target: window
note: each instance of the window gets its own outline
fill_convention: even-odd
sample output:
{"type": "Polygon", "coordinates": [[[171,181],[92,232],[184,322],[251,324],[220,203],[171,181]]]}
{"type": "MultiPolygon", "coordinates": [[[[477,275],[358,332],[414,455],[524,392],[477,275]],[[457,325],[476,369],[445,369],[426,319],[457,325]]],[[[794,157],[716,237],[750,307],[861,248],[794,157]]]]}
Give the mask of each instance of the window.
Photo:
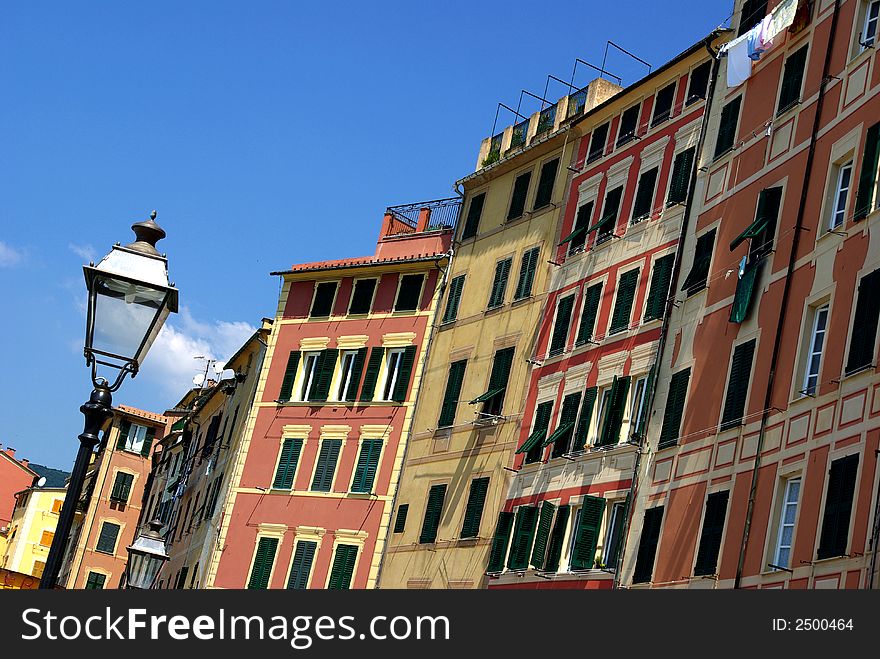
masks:
{"type": "Polygon", "coordinates": [[[548,356],[553,357],[563,353],[567,345],[569,329],[571,322],[571,318],[575,297],[573,294],[563,298],[558,302],[555,321],[549,346],[548,356]]]}
{"type": "Polygon", "coordinates": [[[880,268],[863,277],[859,283],[858,296],[852,327],[849,350],[845,373],[849,375],[872,365],[874,360],[875,346],[878,323],[880,319],[880,268]]]}
{"type": "Polygon", "coordinates": [[[549,424],[552,414],[553,400],[542,402],[536,406],[532,431],[525,441],[516,451],[516,454],[525,453],[525,464],[531,464],[540,461],[543,451],[544,441],[547,437],[547,433],[549,428],[549,424]]]}
{"type": "Polygon", "coordinates": [[[313,391],[313,388],[317,380],[317,369],[321,354],[320,352],[306,352],[304,355],[304,367],[299,398],[300,401],[308,401],[313,391]]]}
{"type": "Polygon", "coordinates": [[[31,575],[37,578],[41,578],[45,569],[46,561],[35,560],[31,571],[31,575]]]}
{"type": "Polygon", "coordinates": [[[422,528],[419,539],[419,543],[435,543],[442,514],[443,505],[447,488],[447,484],[441,484],[430,487],[422,528]]]}
{"type": "Polygon", "coordinates": [[[398,508],[394,526],[393,533],[402,533],[405,529],[409,505],[407,504],[400,504],[398,508]]]}
{"type": "Polygon", "coordinates": [[[852,179],[853,161],[850,161],[836,167],[836,184],[834,190],[834,195],[828,221],[828,230],[835,230],[843,224],[845,218],[846,210],[852,179]]]}
{"type": "Polygon", "coordinates": [[[568,254],[571,255],[582,251],[585,245],[588,231],[592,218],[594,206],[594,202],[590,201],[582,205],[578,208],[572,232],[560,242],[560,246],[568,243],[568,254]]]}
{"type": "Polygon", "coordinates": [[[858,469],[858,453],[832,461],[829,473],[824,513],[817,558],[821,559],[847,555],[847,549],[855,488],[858,469]]]}
{"type": "Polygon", "coordinates": [[[877,35],[878,19],[880,16],[880,0],[873,0],[868,5],[865,11],[864,25],[859,38],[861,52],[875,45],[877,35]]]}
{"type": "Polygon", "coordinates": [[[691,72],[687,94],[686,105],[690,105],[698,101],[706,98],[711,67],[711,62],[705,62],[698,66],[691,72]]]}
{"type": "Polygon", "coordinates": [[[133,474],[121,472],[117,472],[111,492],[109,497],[111,501],[126,503],[128,502],[134,478],[133,474]]]}
{"type": "Polygon", "coordinates": [[[408,274],[401,277],[394,308],[394,312],[415,311],[418,309],[424,278],[424,274],[408,274]]]}
{"type": "Polygon", "coordinates": [[[487,391],[469,403],[471,404],[484,403],[481,415],[496,416],[501,414],[515,349],[514,346],[496,351],[490,376],[487,391]]]}
{"type": "Polygon", "coordinates": [[[574,433],[581,397],[580,391],[568,394],[564,397],[557,428],[554,432],[544,443],[546,445],[552,444],[551,458],[557,458],[567,454],[569,450],[574,433]]]}
{"type": "Polygon", "coordinates": [[[155,434],[155,429],[132,423],[124,420],[120,423],[119,430],[119,437],[117,443],[117,449],[141,454],[145,456],[149,454],[153,438],[155,434]]]}
{"type": "Polygon", "coordinates": [[[572,453],[582,451],[586,446],[589,436],[590,426],[592,419],[592,415],[598,391],[597,387],[589,387],[584,392],[581,408],[572,443],[571,450],[572,453]]]}
{"type": "Polygon", "coordinates": [[[523,252],[516,289],[514,295],[514,300],[526,298],[531,296],[537,265],[540,253],[540,247],[535,247],[523,252]]]}
{"type": "Polygon", "coordinates": [[[700,540],[694,571],[695,576],[716,574],[717,568],[717,563],[722,541],[729,495],[729,490],[708,494],[705,508],[705,512],[700,540]]]}
{"type": "Polygon", "coordinates": [[[548,572],[554,572],[558,571],[561,558],[562,550],[571,510],[569,504],[557,506],[556,517],[549,539],[544,566],[544,570],[548,572]]]}
{"type": "Polygon", "coordinates": [[[467,360],[459,360],[450,365],[445,391],[438,422],[438,428],[448,427],[454,424],[455,416],[463,382],[464,375],[466,370],[467,360]]]}
{"type": "Polygon", "coordinates": [[[587,162],[590,163],[602,157],[603,156],[608,137],[609,125],[610,124],[606,123],[594,129],[591,138],[587,162]]]}
{"type": "Polygon", "coordinates": [[[598,311],[602,290],[602,282],[588,286],[584,293],[584,299],[576,342],[577,346],[590,342],[593,338],[598,311]]]}
{"type": "Polygon", "coordinates": [[[616,146],[619,147],[629,142],[635,137],[637,125],[639,117],[640,107],[640,103],[622,112],[620,121],[616,146]]]}
{"type": "Polygon", "coordinates": [[[653,267],[650,287],[643,319],[645,323],[654,320],[661,319],[664,315],[669,292],[675,255],[669,254],[655,260],[653,267]]]}
{"type": "Polygon", "coordinates": [[[620,185],[606,194],[603,213],[600,219],[592,228],[592,230],[597,230],[596,244],[600,244],[613,236],[616,227],[623,189],[620,185]]]}
{"type": "Polygon", "coordinates": [[[722,416],[720,429],[725,430],[742,424],[748,393],[756,340],[753,339],[739,345],[734,349],[722,416]]]}
{"type": "Polygon", "coordinates": [[[54,537],[54,532],[45,530],[41,533],[40,545],[46,547],[51,547],[54,537]]]}
{"type": "Polygon", "coordinates": [[[612,385],[603,395],[601,413],[602,424],[596,446],[609,446],[616,445],[620,440],[620,435],[625,408],[631,380],[630,376],[614,377],[612,385]]]}
{"type": "Polygon", "coordinates": [[[656,182],[659,169],[656,167],[641,173],[639,179],[632,210],[631,223],[635,224],[651,215],[656,182]]]}
{"type": "Polygon", "coordinates": [[[676,83],[674,82],[659,90],[656,94],[652,118],[651,126],[655,127],[670,118],[672,111],[676,87],[676,83]]]}
{"type": "Polygon", "coordinates": [[[552,194],[560,159],[556,158],[546,163],[542,166],[537,189],[533,208],[536,210],[545,207],[551,203],[552,194]]]}
{"type": "Polygon", "coordinates": [[[800,101],[802,83],[807,57],[808,47],[804,46],[786,58],[783,74],[777,110],[777,115],[781,114],[795,105],[800,101]]]}
{"type": "Polygon", "coordinates": [[[719,158],[733,148],[735,142],[740,108],[742,100],[742,96],[738,96],[723,107],[720,120],[714,154],[714,158],[719,158]]]}
{"type": "Polygon", "coordinates": [[[743,4],[737,33],[737,37],[743,35],[760,22],[765,17],[767,8],[767,0],[745,0],[743,4]]]}
{"type": "Polygon", "coordinates": [[[593,569],[595,565],[599,534],[606,504],[605,499],[598,497],[586,496],[580,509],[578,510],[569,559],[569,568],[573,571],[593,569]]]}
{"type": "Polygon", "coordinates": [[[543,569],[546,563],[547,552],[554,513],[556,509],[556,505],[544,500],[541,504],[537,526],[537,530],[532,552],[531,565],[538,569],[543,569]]]}
{"type": "MultiPolygon", "coordinates": [[[[276,553],[278,544],[278,538],[260,537],[258,541],[257,549],[255,553],[247,588],[250,589],[267,589],[268,587],[276,553]]],[[[185,572],[178,585],[179,588],[185,579],[185,572]]]]}
{"type": "Polygon", "coordinates": [[[690,367],[674,374],[670,380],[669,387],[659,441],[659,448],[674,445],[678,440],[690,376],[690,367]]]}
{"type": "Polygon", "coordinates": [[[801,481],[800,477],[788,479],[785,483],[778,521],[778,530],[776,535],[775,546],[773,550],[773,565],[782,568],[790,567],[791,553],[794,536],[794,532],[801,481]]]}
{"type": "Polygon", "coordinates": [[[368,314],[371,310],[373,298],[377,283],[377,279],[357,279],[354,283],[348,314],[351,315],[361,315],[368,314]]]}
{"type": "MultiPolygon", "coordinates": [[[[294,439],[290,438],[283,441],[279,458],[272,486],[273,489],[291,489],[293,485],[295,475],[304,442],[304,439],[294,439]]],[[[213,503],[216,499],[216,494],[211,496],[213,508],[213,503]]],[[[215,482],[215,494],[218,487],[215,482]]]]}
{"type": "Polygon", "coordinates": [[[362,385],[359,400],[363,402],[373,401],[380,371],[384,360],[385,350],[382,346],[372,347],[362,385]]]}
{"type": "Polygon", "coordinates": [[[380,439],[368,439],[361,442],[359,457],[355,469],[351,487],[351,491],[357,493],[370,493],[372,492],[382,450],[383,441],[380,439]]]}
{"type": "Polygon", "coordinates": [[[712,229],[698,237],[692,266],[682,285],[681,290],[686,292],[689,297],[706,288],[714,246],[714,242],[716,233],[716,229],[712,229]]]}
{"type": "Polygon", "coordinates": [[[452,279],[450,282],[446,305],[442,320],[443,324],[456,321],[465,279],[465,275],[461,275],[452,279]]]}
{"type": "Polygon", "coordinates": [[[880,161],[880,122],[871,126],[867,131],[860,172],[854,215],[854,221],[864,220],[874,209],[875,203],[875,193],[878,169],[878,161],[880,161]]]}
{"type": "Polygon", "coordinates": [[[63,499],[54,499],[51,508],[51,512],[56,513],[60,513],[61,509],[63,505],[63,499]]]}
{"type": "Polygon", "coordinates": [[[667,200],[667,206],[685,203],[688,195],[695,154],[695,146],[684,151],[677,153],[674,160],[667,200]]]}
{"type": "Polygon", "coordinates": [[[342,352],[341,367],[336,400],[341,401],[353,401],[356,395],[357,388],[359,379],[366,355],[366,349],[347,351],[342,352]]]}
{"type": "Polygon", "coordinates": [[[605,417],[610,407],[610,403],[612,395],[612,387],[607,387],[601,391],[599,398],[599,404],[597,409],[596,422],[596,442],[598,442],[601,435],[603,426],[605,422],[605,417]]]}
{"type": "Polygon", "coordinates": [[[489,484],[489,477],[480,477],[472,480],[470,491],[466,506],[463,524],[461,532],[461,538],[475,538],[479,536],[479,531],[489,484]]]}
{"type": "Polygon", "coordinates": [[[308,583],[314,558],[317,548],[317,541],[297,540],[287,584],[287,589],[307,589],[308,583]]]}
{"type": "Polygon", "coordinates": [[[813,314],[812,325],[806,358],[806,365],[801,393],[808,395],[815,395],[818,385],[821,362],[827,328],[829,305],[825,304],[812,310],[813,314]]]}
{"type": "Polygon", "coordinates": [[[338,286],[338,282],[319,282],[316,287],[315,293],[310,312],[310,317],[330,317],[338,286]]]}
{"type": "Polygon", "coordinates": [[[647,395],[649,388],[649,381],[650,377],[641,377],[636,380],[633,386],[633,392],[631,398],[629,415],[630,427],[630,436],[636,438],[641,438],[647,418],[647,395]]]}
{"type": "Polygon", "coordinates": [[[507,566],[510,570],[523,570],[527,569],[532,548],[539,510],[537,506],[520,506],[517,510],[512,536],[511,547],[508,559],[507,566]]]}
{"type": "Polygon", "coordinates": [[[492,287],[488,304],[488,309],[496,308],[504,304],[504,299],[512,262],[512,258],[507,258],[496,263],[496,265],[492,287]]]}
{"type": "Polygon", "coordinates": [[[611,319],[609,330],[609,335],[627,330],[630,325],[632,315],[632,311],[639,275],[639,269],[637,268],[621,274],[618,284],[616,300],[611,319]]]}
{"type": "Polygon", "coordinates": [[[625,522],[626,504],[622,502],[615,502],[612,506],[610,511],[608,524],[603,545],[602,563],[606,569],[613,570],[617,568],[618,555],[620,547],[621,536],[625,522]]]}
{"type": "Polygon", "coordinates": [[[635,566],[632,579],[633,583],[645,583],[650,582],[653,574],[655,557],[660,535],[663,513],[663,505],[645,510],[640,540],[637,552],[635,566]]]}
{"type": "Polygon", "coordinates": [[[342,439],[322,439],[315,470],[310,488],[312,491],[329,492],[331,491],[339,455],[342,445],[342,439]]]}
{"type": "Polygon", "coordinates": [[[477,234],[485,199],[485,193],[481,193],[472,197],[469,207],[465,223],[462,231],[461,238],[463,240],[473,237],[477,234]]]}
{"type": "Polygon", "coordinates": [[[405,402],[408,391],[410,378],[415,359],[416,346],[408,346],[405,348],[391,349],[386,352],[386,365],[382,399],[384,401],[405,402]]]}
{"type": "Polygon", "coordinates": [[[118,535],[121,527],[117,524],[106,521],[103,522],[95,548],[97,552],[109,554],[114,554],[118,535]]]}
{"type": "Polygon", "coordinates": [[[507,216],[507,221],[515,220],[522,216],[525,209],[526,199],[530,182],[531,172],[526,172],[519,175],[515,180],[509,210],[507,216]]]}
{"type": "Polygon", "coordinates": [[[90,571],[87,578],[84,588],[87,589],[104,589],[106,581],[106,575],[101,573],[90,571]]]}

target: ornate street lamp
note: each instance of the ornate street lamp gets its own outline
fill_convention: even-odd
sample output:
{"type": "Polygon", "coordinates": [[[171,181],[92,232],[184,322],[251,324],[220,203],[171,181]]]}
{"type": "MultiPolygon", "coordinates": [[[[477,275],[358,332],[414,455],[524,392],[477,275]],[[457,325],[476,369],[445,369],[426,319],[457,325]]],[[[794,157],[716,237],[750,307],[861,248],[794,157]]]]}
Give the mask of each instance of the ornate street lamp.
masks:
{"type": "Polygon", "coordinates": [[[170,313],[178,311],[178,291],[168,280],[167,259],[156,250],[155,244],[167,235],[155,221],[156,214],[153,210],[149,220],[131,225],[137,240],[123,247],[118,242],[98,265],[83,266],[89,296],[84,354],[91,373],[94,388],[88,401],[80,409],[85,417],[84,430],[79,436],[80,446],[40,584],[41,589],[55,588],[91,456],[99,442],[98,434],[112,415],[112,392],[117,390],[127,374],[136,375],[143,360],[170,313]],[[98,375],[99,366],[116,374],[113,383],[98,375]]]}
{"type": "Polygon", "coordinates": [[[126,588],[149,589],[154,586],[163,565],[169,559],[164,542],[159,532],[163,525],[161,521],[155,520],[149,523],[150,530],[140,534],[132,545],[127,548],[129,558],[126,568],[126,588]]]}

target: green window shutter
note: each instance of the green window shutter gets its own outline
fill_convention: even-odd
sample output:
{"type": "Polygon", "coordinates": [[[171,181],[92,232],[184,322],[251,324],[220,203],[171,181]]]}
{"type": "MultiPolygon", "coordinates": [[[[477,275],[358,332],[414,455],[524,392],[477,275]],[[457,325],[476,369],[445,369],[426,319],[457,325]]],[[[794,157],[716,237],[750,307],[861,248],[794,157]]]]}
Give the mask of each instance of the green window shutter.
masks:
{"type": "Polygon", "coordinates": [[[783,76],[781,85],[777,115],[781,114],[796,104],[800,99],[804,72],[807,59],[808,46],[804,46],[798,50],[787,58],[785,62],[783,76]]]}
{"type": "Polygon", "coordinates": [[[116,449],[119,450],[123,450],[125,447],[126,441],[132,425],[130,421],[126,420],[122,420],[119,425],[119,432],[117,440],[116,449]]]}
{"type": "Polygon", "coordinates": [[[535,247],[523,253],[520,268],[519,276],[514,297],[515,301],[516,300],[531,296],[538,261],[540,252],[540,247],[535,247]]]}
{"type": "Polygon", "coordinates": [[[782,186],[777,186],[764,189],[760,192],[759,196],[755,222],[751,226],[751,231],[747,234],[751,239],[749,253],[749,260],[754,262],[773,252],[776,229],[782,198],[782,186]]]}
{"type": "Polygon", "coordinates": [[[103,589],[105,585],[106,579],[106,575],[90,571],[88,575],[87,581],[85,585],[85,589],[103,589]]]}
{"type": "Polygon", "coordinates": [[[675,444],[678,440],[690,376],[690,367],[674,374],[670,380],[669,387],[659,441],[659,448],[675,444]]]}
{"type": "Polygon", "coordinates": [[[405,402],[409,388],[417,347],[412,344],[404,349],[400,364],[397,378],[392,396],[392,400],[400,403],[405,402]]]}
{"type": "Polygon", "coordinates": [[[385,348],[380,347],[373,347],[370,352],[370,356],[362,386],[359,400],[365,402],[372,401],[375,394],[375,389],[378,377],[384,357],[385,348]]]}
{"type": "Polygon", "coordinates": [[[648,420],[650,413],[650,409],[652,401],[651,398],[653,391],[655,378],[656,366],[652,366],[648,373],[643,396],[644,396],[642,408],[640,416],[635,422],[635,426],[632,430],[632,437],[639,440],[643,439],[648,420]]]}
{"type": "Polygon", "coordinates": [[[400,533],[404,532],[407,518],[409,505],[407,504],[400,504],[398,508],[394,526],[393,529],[393,533],[400,533]]]}
{"type": "Polygon", "coordinates": [[[479,531],[489,484],[489,477],[480,477],[472,480],[461,533],[461,538],[474,538],[479,536],[479,531]]]}
{"type": "Polygon", "coordinates": [[[477,234],[484,203],[485,199],[485,192],[472,197],[466,219],[462,232],[461,239],[464,240],[472,237],[477,234]]]}
{"type": "Polygon", "coordinates": [[[110,496],[110,500],[126,503],[128,502],[133,481],[134,475],[122,472],[117,472],[111,492],[110,496]]]}
{"type": "Polygon", "coordinates": [[[695,154],[695,147],[690,148],[675,155],[673,166],[669,190],[667,198],[667,205],[670,206],[686,202],[692,173],[695,154]]]}
{"type": "Polygon", "coordinates": [[[606,503],[604,498],[589,496],[584,498],[571,555],[571,570],[586,570],[594,567],[599,534],[606,503]]]}
{"type": "Polygon", "coordinates": [[[303,443],[303,439],[285,439],[283,443],[278,465],[272,487],[276,489],[292,489],[294,478],[303,443]]]}
{"type": "Polygon", "coordinates": [[[585,244],[592,217],[594,206],[594,202],[591,201],[578,207],[574,225],[570,234],[560,241],[558,247],[568,243],[568,254],[572,254],[582,250],[585,244]]]}
{"type": "Polygon", "coordinates": [[[590,144],[587,162],[590,163],[602,157],[606,146],[608,136],[609,124],[605,123],[594,130],[591,136],[590,144]]]}
{"type": "Polygon", "coordinates": [[[639,179],[636,193],[633,205],[632,220],[635,222],[650,215],[652,210],[656,182],[659,169],[656,167],[642,173],[639,179]]]}
{"type": "Polygon", "coordinates": [[[752,261],[747,265],[742,276],[738,281],[733,302],[730,309],[729,321],[735,323],[741,323],[747,318],[754,298],[755,284],[763,265],[763,261],[752,261]]]}
{"type": "Polygon", "coordinates": [[[604,415],[604,421],[597,445],[604,446],[617,444],[620,439],[620,434],[630,382],[630,376],[615,377],[612,385],[610,400],[608,404],[609,408],[604,415]]]}
{"type": "Polygon", "coordinates": [[[557,313],[550,343],[548,356],[555,356],[563,353],[565,349],[568,339],[569,328],[571,323],[571,318],[575,297],[574,295],[568,295],[560,300],[557,307],[557,313]]]}
{"type": "Polygon", "coordinates": [[[732,360],[721,424],[721,431],[741,424],[744,414],[756,341],[753,339],[739,345],[735,348],[732,360]]]}
{"type": "Polygon", "coordinates": [[[316,467],[311,486],[311,491],[320,491],[327,492],[331,491],[334,476],[340,451],[342,444],[342,440],[336,439],[322,439],[316,467]]]}
{"type": "Polygon", "coordinates": [[[715,159],[719,157],[734,147],[736,136],[736,131],[742,99],[742,96],[738,96],[723,107],[720,120],[714,154],[715,159]]]}
{"type": "Polygon", "coordinates": [[[874,196],[880,159],[880,123],[876,123],[869,128],[867,132],[860,171],[854,214],[854,221],[864,220],[874,208],[874,196]]]}
{"type": "Polygon", "coordinates": [[[371,493],[377,471],[383,443],[381,439],[373,439],[371,440],[364,440],[361,445],[358,461],[356,466],[351,489],[352,492],[363,493],[371,493]]]}
{"type": "Polygon", "coordinates": [[[532,547],[537,522],[538,506],[520,506],[517,512],[514,528],[510,554],[508,558],[507,567],[512,570],[523,570],[527,569],[532,547]]]}
{"type": "Polygon", "coordinates": [[[96,551],[104,553],[113,554],[115,550],[116,541],[120,530],[120,526],[110,522],[103,522],[101,529],[96,545],[96,551]]]}
{"type": "Polygon", "coordinates": [[[145,436],[144,442],[141,451],[141,455],[145,457],[149,456],[155,436],[156,432],[156,427],[148,427],[146,431],[145,436]]]}
{"type": "Polygon", "coordinates": [[[499,515],[491,546],[487,572],[493,573],[503,571],[514,520],[514,513],[506,511],[502,511],[499,515]]]}
{"type": "Polygon", "coordinates": [[[681,287],[681,291],[686,291],[688,296],[692,295],[706,287],[715,241],[716,229],[712,229],[699,237],[696,242],[694,259],[692,266],[681,287]]]}
{"type": "Polygon", "coordinates": [[[650,320],[661,319],[664,314],[668,297],[675,255],[669,254],[656,260],[653,267],[652,279],[643,320],[646,322],[650,320]]]}
{"type": "Polygon", "coordinates": [[[442,322],[445,323],[451,322],[457,319],[458,310],[465,281],[465,275],[461,275],[452,279],[450,283],[446,306],[443,317],[442,322]]]}
{"type": "Polygon", "coordinates": [[[589,286],[584,293],[584,299],[576,342],[576,345],[583,345],[592,339],[594,332],[602,291],[602,282],[589,286]]]}
{"type": "Polygon", "coordinates": [[[636,268],[621,275],[618,283],[618,287],[616,299],[609,330],[609,334],[620,332],[628,329],[631,321],[632,311],[639,275],[639,269],[636,268]]]}
{"type": "Polygon", "coordinates": [[[825,508],[817,558],[821,559],[846,555],[852,513],[853,499],[858,469],[859,454],[854,454],[832,461],[829,474],[825,508]]]}
{"type": "Polygon", "coordinates": [[[572,451],[579,451],[584,449],[588,440],[589,427],[598,393],[597,387],[593,386],[585,390],[578,421],[576,428],[572,451]]]}
{"type": "Polygon", "coordinates": [[[694,571],[694,576],[709,575],[715,574],[717,570],[717,563],[722,541],[729,495],[729,490],[709,494],[706,503],[704,519],[694,571]]]}
{"type": "Polygon", "coordinates": [[[308,580],[314,558],[317,548],[317,543],[313,541],[301,540],[297,541],[287,585],[287,589],[306,589],[308,585],[308,580]]]}
{"type": "Polygon", "coordinates": [[[845,373],[850,374],[869,366],[873,363],[878,325],[880,318],[880,268],[863,277],[859,283],[858,294],[845,373]]]}
{"type": "Polygon", "coordinates": [[[524,443],[516,450],[516,454],[526,453],[526,463],[531,463],[540,460],[542,452],[543,443],[546,437],[552,412],[553,401],[545,401],[538,405],[535,412],[535,419],[531,433],[524,443]]]}
{"type": "Polygon", "coordinates": [[[531,565],[537,569],[543,569],[545,564],[545,560],[553,518],[556,506],[550,502],[544,501],[541,506],[534,545],[531,558],[531,565]]]}
{"type": "Polygon", "coordinates": [[[263,537],[259,539],[256,553],[254,559],[250,577],[248,583],[248,589],[267,589],[278,545],[278,538],[273,538],[263,537]]]}
{"type": "Polygon", "coordinates": [[[577,392],[566,395],[563,400],[558,427],[554,434],[551,458],[557,458],[567,453],[573,436],[581,399],[581,392],[577,392]]]}
{"type": "Polygon", "coordinates": [[[534,209],[538,209],[548,205],[551,201],[553,188],[555,181],[559,163],[559,157],[546,163],[542,166],[535,198],[534,209]]]}
{"type": "Polygon", "coordinates": [[[508,258],[498,262],[496,266],[488,307],[490,309],[500,306],[503,304],[511,267],[512,259],[508,258]]]}
{"type": "Polygon", "coordinates": [[[556,515],[556,519],[550,536],[547,554],[544,569],[549,572],[555,572],[558,570],[568,522],[570,515],[570,506],[567,504],[559,506],[556,515]]]}
{"type": "Polygon", "coordinates": [[[337,545],[328,585],[328,589],[350,589],[359,547],[355,545],[348,545],[340,544],[337,545]]]}
{"type": "Polygon", "coordinates": [[[352,367],[352,372],[351,374],[352,384],[349,388],[346,399],[348,403],[356,401],[359,382],[364,369],[368,349],[364,347],[357,350],[352,367]]]}
{"type": "Polygon", "coordinates": [[[597,241],[600,241],[609,236],[614,232],[617,222],[623,190],[623,186],[619,186],[606,194],[605,201],[601,217],[595,224],[588,228],[587,233],[597,230],[597,241]]]}
{"type": "Polygon", "coordinates": [[[447,488],[447,484],[439,484],[431,487],[430,489],[421,531],[419,541],[419,543],[432,543],[436,541],[438,531],[441,519],[443,506],[447,488]]]}
{"type": "Polygon", "coordinates": [[[322,351],[316,368],[317,372],[317,381],[313,387],[309,401],[312,402],[325,402],[328,397],[330,387],[337,364],[339,349],[327,349],[322,351]]]}
{"type": "Polygon", "coordinates": [[[301,354],[299,351],[290,351],[279,395],[278,399],[284,402],[289,401],[291,396],[298,366],[301,354]]]}
{"type": "Polygon", "coordinates": [[[496,351],[490,376],[489,389],[507,388],[515,347],[511,347],[496,351]]]}
{"type": "Polygon", "coordinates": [[[461,360],[451,364],[438,423],[438,427],[448,427],[454,424],[455,416],[460,395],[467,363],[467,360],[461,360]]]}
{"type": "Polygon", "coordinates": [[[522,216],[525,209],[525,205],[531,176],[531,172],[527,172],[518,176],[515,181],[509,209],[507,216],[508,221],[514,220],[522,216]]]}
{"type": "Polygon", "coordinates": [[[632,579],[633,583],[645,583],[651,580],[653,573],[656,552],[662,525],[663,511],[663,505],[645,510],[640,540],[636,556],[636,562],[632,579]]]}

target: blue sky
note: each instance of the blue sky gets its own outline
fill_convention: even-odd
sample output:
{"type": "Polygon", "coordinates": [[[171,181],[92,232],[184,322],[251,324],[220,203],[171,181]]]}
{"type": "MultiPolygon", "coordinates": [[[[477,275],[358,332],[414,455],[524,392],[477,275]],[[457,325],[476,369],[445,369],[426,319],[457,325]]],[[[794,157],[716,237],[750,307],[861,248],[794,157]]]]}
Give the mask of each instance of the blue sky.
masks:
{"type": "MultiPolygon", "coordinates": [[[[370,254],[385,206],[451,196],[453,182],[473,170],[480,139],[490,134],[498,101],[516,108],[522,87],[541,96],[549,73],[568,81],[576,57],[600,65],[609,38],[657,67],[725,21],[732,11],[733,0],[678,0],[673,11],[659,11],[655,2],[433,2],[311,3],[297,2],[43,2],[7,3],[0,26],[0,81],[5,97],[0,109],[0,277],[5,302],[0,337],[6,356],[5,386],[0,401],[0,442],[35,462],[70,469],[83,423],[78,409],[91,389],[82,354],[85,291],[81,266],[132,237],[129,226],[155,208],[169,237],[159,245],[168,254],[171,276],[180,290],[181,314],[172,317],[136,379],[126,382],[113,401],[161,412],[184,394],[200,364],[193,356],[229,357],[264,316],[274,316],[279,282],[267,274],[296,262],[370,254]]],[[[605,67],[631,84],[648,69],[611,49],[605,67]]],[[[595,76],[579,65],[575,85],[582,86],[595,76]]],[[[565,86],[552,82],[547,97],[554,101],[565,93],[565,86]]],[[[539,109],[537,100],[525,98],[522,115],[539,109]]],[[[515,121],[502,111],[498,129],[515,121]]]]}

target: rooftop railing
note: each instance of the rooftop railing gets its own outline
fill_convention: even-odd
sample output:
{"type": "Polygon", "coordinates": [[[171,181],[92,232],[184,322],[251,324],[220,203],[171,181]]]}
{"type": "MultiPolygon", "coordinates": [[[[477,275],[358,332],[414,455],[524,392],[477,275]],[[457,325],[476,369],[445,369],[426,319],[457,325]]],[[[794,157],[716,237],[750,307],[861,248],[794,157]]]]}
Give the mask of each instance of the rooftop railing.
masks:
{"type": "Polygon", "coordinates": [[[461,200],[458,196],[425,202],[387,207],[386,214],[392,217],[394,221],[387,235],[401,235],[422,232],[440,231],[454,228],[458,218],[461,206],[461,200]]]}

